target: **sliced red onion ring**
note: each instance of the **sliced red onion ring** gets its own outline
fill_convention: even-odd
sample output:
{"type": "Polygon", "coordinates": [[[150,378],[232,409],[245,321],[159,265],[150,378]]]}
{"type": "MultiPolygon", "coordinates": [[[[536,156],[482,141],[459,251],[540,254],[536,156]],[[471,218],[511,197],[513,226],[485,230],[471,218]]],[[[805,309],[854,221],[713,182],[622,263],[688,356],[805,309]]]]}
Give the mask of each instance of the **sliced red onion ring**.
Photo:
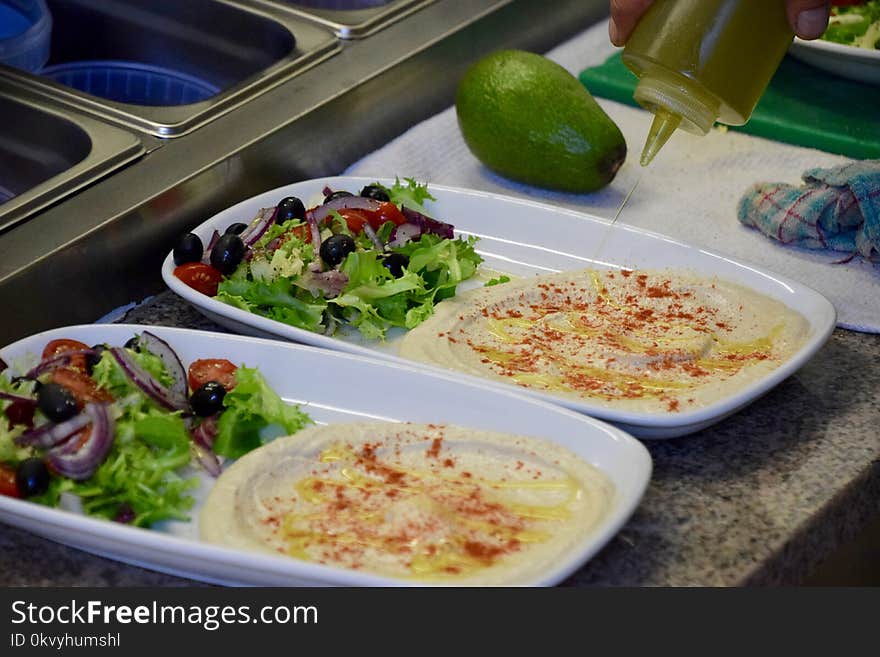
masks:
{"type": "Polygon", "coordinates": [[[30,397],[26,397],[5,392],[0,391],[0,400],[4,400],[14,402],[28,402],[35,403],[34,399],[30,397]]]}
{"type": "Polygon", "coordinates": [[[240,236],[243,242],[246,247],[252,247],[265,233],[274,221],[276,208],[261,208],[256,216],[240,236]]]}
{"type": "Polygon", "coordinates": [[[46,423],[32,429],[15,438],[15,443],[19,445],[26,445],[44,448],[49,448],[61,444],[92,421],[86,413],[82,412],[71,418],[59,423],[46,423]]]}
{"type": "Polygon", "coordinates": [[[162,407],[171,410],[186,410],[188,406],[188,400],[179,398],[136,363],[124,348],[116,347],[111,347],[109,351],[125,373],[138,388],[162,407]]]}
{"type": "Polygon", "coordinates": [[[48,451],[46,455],[47,464],[58,474],[79,481],[85,480],[92,476],[100,465],[104,461],[112,446],[114,437],[114,421],[107,405],[90,403],[85,405],[82,414],[86,416],[91,424],[91,431],[86,441],[81,445],[74,445],[75,441],[69,441],[48,451]]]}
{"type": "Polygon", "coordinates": [[[21,378],[28,379],[35,379],[39,376],[47,372],[69,365],[72,359],[77,356],[81,356],[98,355],[98,351],[94,349],[79,349],[77,350],[70,350],[42,360],[38,365],[29,371],[21,378]]]}
{"type": "Polygon", "coordinates": [[[381,205],[381,202],[371,198],[356,196],[346,196],[333,199],[313,209],[315,219],[320,225],[334,211],[342,209],[361,209],[371,211],[377,211],[381,205]]]}
{"type": "Polygon", "coordinates": [[[192,442],[191,448],[195,459],[212,477],[218,477],[222,471],[221,466],[216,454],[212,451],[192,442]]]}
{"type": "Polygon", "coordinates": [[[308,269],[294,281],[295,285],[309,291],[313,296],[317,296],[319,292],[326,298],[333,298],[338,296],[344,289],[348,283],[349,278],[346,273],[333,269],[321,272],[308,269]]]}
{"type": "Polygon", "coordinates": [[[363,227],[364,232],[372,242],[376,249],[382,252],[385,250],[385,245],[381,241],[373,228],[366,222],[363,227]]]}
{"type": "Polygon", "coordinates": [[[211,251],[218,240],[220,236],[220,232],[214,229],[211,237],[208,244],[203,253],[203,256],[201,262],[204,264],[210,264],[210,257],[211,251]]]}
{"type": "Polygon", "coordinates": [[[149,331],[143,331],[138,338],[138,344],[149,352],[160,359],[173,380],[170,391],[176,401],[182,400],[185,405],[187,401],[188,384],[185,367],[173,349],[168,343],[149,331]]]}
{"type": "Polygon", "coordinates": [[[423,234],[424,230],[420,225],[408,222],[399,225],[394,228],[390,234],[389,247],[399,247],[404,245],[423,234]]]}
{"type": "Polygon", "coordinates": [[[192,432],[193,441],[197,444],[206,449],[211,450],[218,432],[218,421],[219,413],[204,419],[192,432]]]}
{"type": "Polygon", "coordinates": [[[436,234],[447,239],[454,239],[454,225],[439,221],[421,213],[410,209],[404,206],[400,209],[408,222],[421,226],[424,232],[436,234]]]}
{"type": "Polygon", "coordinates": [[[313,212],[311,210],[306,212],[306,222],[308,223],[310,230],[312,245],[314,250],[315,260],[323,269],[323,264],[320,257],[320,249],[321,243],[320,228],[313,212]]]}

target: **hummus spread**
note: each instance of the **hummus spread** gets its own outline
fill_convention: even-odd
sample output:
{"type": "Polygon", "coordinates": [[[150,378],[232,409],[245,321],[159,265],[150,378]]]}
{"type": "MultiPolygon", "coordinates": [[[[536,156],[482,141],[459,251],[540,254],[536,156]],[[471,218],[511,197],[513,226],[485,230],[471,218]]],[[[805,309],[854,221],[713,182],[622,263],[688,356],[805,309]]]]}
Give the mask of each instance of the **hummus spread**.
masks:
{"type": "Polygon", "coordinates": [[[434,316],[406,335],[399,350],[403,357],[434,364],[624,410],[646,412],[677,412],[707,405],[729,396],[772,371],[797,351],[809,335],[808,320],[779,301],[736,284],[683,271],[584,270],[535,277],[466,292],[437,305],[434,316]]]}
{"type": "Polygon", "coordinates": [[[578,548],[611,509],[615,499],[613,485],[601,472],[563,447],[529,438],[450,426],[366,422],[313,427],[286,438],[280,438],[240,458],[219,477],[200,514],[200,530],[203,540],[236,548],[284,554],[303,560],[398,578],[458,584],[518,584],[534,582],[578,548]]]}

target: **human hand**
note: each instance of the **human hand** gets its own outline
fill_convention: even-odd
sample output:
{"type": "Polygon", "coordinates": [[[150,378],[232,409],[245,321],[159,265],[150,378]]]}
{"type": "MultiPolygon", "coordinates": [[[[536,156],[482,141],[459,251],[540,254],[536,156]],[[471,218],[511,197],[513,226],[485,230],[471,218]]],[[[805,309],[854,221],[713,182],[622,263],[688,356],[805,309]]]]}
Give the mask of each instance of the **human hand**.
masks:
{"type": "MultiPolygon", "coordinates": [[[[786,0],[786,10],[789,22],[796,34],[803,39],[816,39],[823,34],[827,26],[831,2],[824,0],[786,0]]],[[[610,10],[609,35],[612,43],[616,46],[621,46],[625,44],[639,19],[654,0],[610,0],[610,10]]]]}

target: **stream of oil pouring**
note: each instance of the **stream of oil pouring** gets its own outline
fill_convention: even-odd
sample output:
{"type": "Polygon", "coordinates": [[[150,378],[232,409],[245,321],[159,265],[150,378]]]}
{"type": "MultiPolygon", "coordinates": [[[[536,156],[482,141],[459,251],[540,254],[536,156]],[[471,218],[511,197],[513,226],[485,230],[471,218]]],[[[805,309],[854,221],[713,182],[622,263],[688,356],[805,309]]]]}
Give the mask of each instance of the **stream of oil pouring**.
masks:
{"type": "Polygon", "coordinates": [[[642,170],[629,191],[624,198],[613,217],[610,223],[605,229],[593,256],[591,259],[594,263],[598,263],[598,258],[617,221],[639,184],[644,174],[644,170],[642,170]]]}

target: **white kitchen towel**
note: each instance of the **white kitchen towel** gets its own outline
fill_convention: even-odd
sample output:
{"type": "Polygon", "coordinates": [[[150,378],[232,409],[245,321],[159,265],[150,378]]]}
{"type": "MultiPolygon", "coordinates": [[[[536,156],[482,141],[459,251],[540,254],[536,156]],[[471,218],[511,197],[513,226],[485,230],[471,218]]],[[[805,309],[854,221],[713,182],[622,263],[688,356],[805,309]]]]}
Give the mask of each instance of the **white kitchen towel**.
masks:
{"type": "MultiPolygon", "coordinates": [[[[701,137],[678,131],[646,170],[639,166],[638,158],[652,118],[648,112],[600,98],[596,99],[623,132],[628,145],[628,159],[610,185],[594,194],[576,195],[552,192],[502,179],[481,165],[468,150],[458,129],[454,107],[433,116],[349,167],[345,174],[372,177],[411,177],[439,184],[476,189],[551,203],[610,219],[633,184],[642,179],[618,221],[657,232],[756,265],[806,284],[825,295],[838,311],[838,326],[864,332],[880,333],[880,267],[858,258],[842,265],[840,253],[819,252],[782,245],[737,221],[737,200],[756,182],[789,182],[797,185],[806,169],[835,166],[849,160],[844,157],[720,129],[701,137]]],[[[603,21],[546,54],[575,75],[585,68],[603,63],[614,51],[607,37],[607,24],[603,21]]]]}

